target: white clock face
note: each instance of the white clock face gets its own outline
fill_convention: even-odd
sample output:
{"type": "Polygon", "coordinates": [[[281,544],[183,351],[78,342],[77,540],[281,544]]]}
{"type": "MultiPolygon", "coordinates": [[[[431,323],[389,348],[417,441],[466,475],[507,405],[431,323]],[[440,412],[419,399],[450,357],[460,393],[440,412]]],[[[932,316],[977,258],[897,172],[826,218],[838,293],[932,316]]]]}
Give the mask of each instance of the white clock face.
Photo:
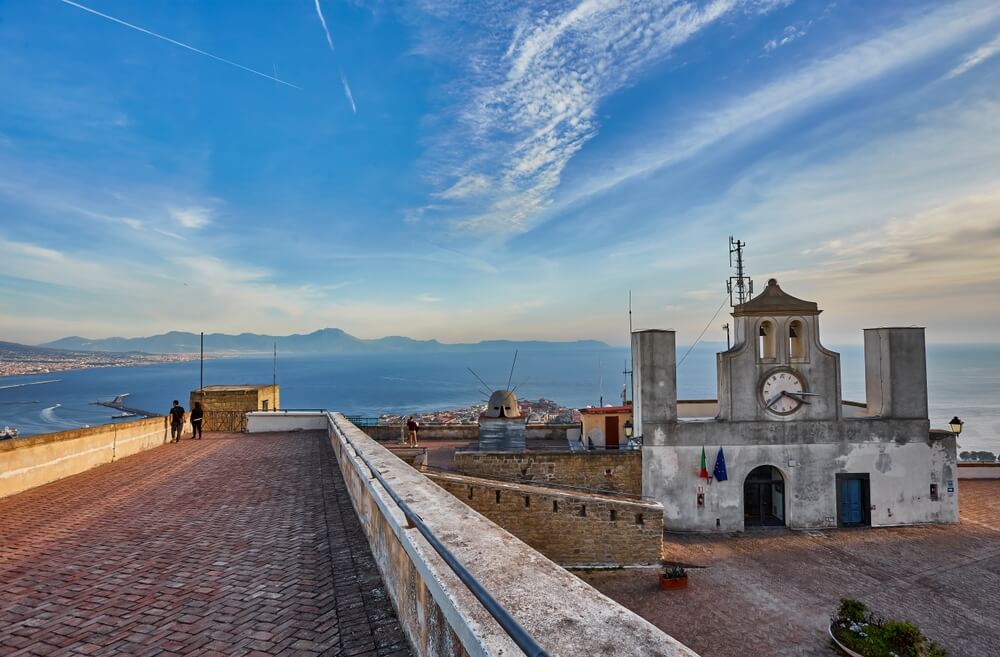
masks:
{"type": "Polygon", "coordinates": [[[780,415],[789,415],[798,410],[803,404],[808,403],[805,399],[805,391],[802,379],[796,373],[786,370],[780,370],[771,373],[764,380],[761,386],[761,398],[765,409],[780,415]]]}

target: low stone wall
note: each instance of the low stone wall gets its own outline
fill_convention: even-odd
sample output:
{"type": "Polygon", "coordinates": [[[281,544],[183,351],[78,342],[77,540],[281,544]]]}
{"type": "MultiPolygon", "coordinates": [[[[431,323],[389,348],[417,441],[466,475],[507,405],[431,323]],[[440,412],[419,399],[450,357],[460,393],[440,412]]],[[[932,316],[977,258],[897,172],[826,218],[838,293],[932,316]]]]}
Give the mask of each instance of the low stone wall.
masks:
{"type": "Polygon", "coordinates": [[[262,411],[246,413],[246,433],[305,430],[326,430],[328,426],[328,417],[325,411],[262,411]]]}
{"type": "Polygon", "coordinates": [[[365,456],[473,577],[534,637],[551,657],[576,657],[591,654],[607,657],[697,657],[690,650],[637,615],[620,606],[463,503],[407,465],[338,414],[330,414],[330,438],[343,476],[402,626],[417,657],[513,657],[523,654],[415,527],[408,527],[402,512],[359,457],[365,456]]]}
{"type": "Polygon", "coordinates": [[[586,494],[560,491],[535,485],[500,482],[453,474],[424,472],[430,479],[462,501],[554,561],[564,566],[656,564],[660,562],[663,527],[663,509],[659,502],[623,499],[608,495],[586,494]]]}
{"type": "Polygon", "coordinates": [[[641,450],[629,451],[560,452],[544,451],[510,452],[487,452],[461,451],[455,453],[453,468],[463,474],[474,476],[497,477],[525,482],[554,483],[639,496],[642,492],[642,459],[641,450]]]}
{"type": "MultiPolygon", "coordinates": [[[[170,439],[166,417],[155,417],[134,421],[103,425],[9,440],[0,441],[0,497],[12,495],[164,444],[170,439]]],[[[186,423],[184,431],[190,434],[190,425],[186,423]]]]}
{"type": "MultiPolygon", "coordinates": [[[[479,424],[422,424],[418,436],[420,440],[478,440],[479,424]]],[[[580,423],[574,424],[527,424],[527,439],[567,440],[567,432],[580,428],[580,423]]],[[[365,426],[359,428],[369,436],[381,442],[388,442],[399,441],[404,434],[403,425],[397,424],[365,426]]]]}
{"type": "Polygon", "coordinates": [[[994,463],[978,463],[960,462],[958,465],[958,479],[1000,479],[1000,462],[994,463]]]}

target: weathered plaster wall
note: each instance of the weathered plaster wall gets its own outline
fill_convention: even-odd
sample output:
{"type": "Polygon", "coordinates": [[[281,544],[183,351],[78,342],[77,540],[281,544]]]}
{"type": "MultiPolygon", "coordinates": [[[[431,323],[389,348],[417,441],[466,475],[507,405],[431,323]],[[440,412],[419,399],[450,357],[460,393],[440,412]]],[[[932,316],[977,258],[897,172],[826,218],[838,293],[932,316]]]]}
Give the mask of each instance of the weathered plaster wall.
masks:
{"type": "Polygon", "coordinates": [[[543,451],[511,452],[458,452],[454,453],[453,468],[466,475],[492,476],[524,482],[551,483],[636,495],[642,494],[642,451],[616,451],[610,450],[597,452],[565,452],[543,451]]]}
{"type": "Polygon", "coordinates": [[[954,438],[929,439],[926,421],[858,420],[826,423],[734,423],[681,423],[664,429],[664,442],[643,447],[643,493],[660,501],[664,508],[664,522],[666,530],[739,531],[743,529],[743,482],[752,469],[761,465],[772,465],[781,471],[786,483],[786,518],[788,526],[800,528],[837,526],[836,473],[868,473],[870,478],[871,520],[873,526],[937,522],[958,522],[957,473],[954,438]],[[720,444],[724,448],[729,480],[709,484],[698,476],[701,451],[705,445],[710,471],[720,444]],[[938,483],[939,499],[930,500],[930,483],[938,483]],[[699,486],[705,491],[705,506],[696,505],[699,486]],[[949,494],[947,482],[954,483],[949,494]]]}
{"type": "MultiPolygon", "coordinates": [[[[135,421],[104,425],[10,440],[0,441],[0,498],[38,486],[165,444],[170,437],[166,417],[155,417],[135,421]]],[[[190,424],[185,424],[184,433],[190,433],[190,424]]]]}
{"type": "Polygon", "coordinates": [[[339,414],[331,414],[329,435],[356,510],[406,634],[419,657],[483,656],[508,657],[523,654],[415,528],[408,527],[404,516],[360,458],[361,454],[384,476],[443,543],[500,604],[504,606],[552,657],[577,657],[590,654],[605,657],[696,657],[694,653],[643,619],[603,595],[457,499],[402,462],[339,414]]]}
{"type": "Polygon", "coordinates": [[[430,479],[459,499],[560,565],[623,565],[652,564],[660,562],[663,529],[662,506],[654,501],[623,499],[608,495],[586,494],[518,483],[501,482],[444,473],[424,472],[430,479]]]}

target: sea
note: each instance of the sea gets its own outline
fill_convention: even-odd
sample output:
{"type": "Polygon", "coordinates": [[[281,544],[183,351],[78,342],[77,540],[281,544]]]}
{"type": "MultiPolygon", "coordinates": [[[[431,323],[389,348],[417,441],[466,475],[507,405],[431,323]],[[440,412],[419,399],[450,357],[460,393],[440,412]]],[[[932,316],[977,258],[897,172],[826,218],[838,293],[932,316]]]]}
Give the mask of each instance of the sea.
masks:
{"type": "MultiPolygon", "coordinates": [[[[580,349],[542,346],[519,350],[515,364],[513,350],[500,349],[458,353],[279,356],[276,363],[269,357],[207,359],[204,364],[204,385],[270,383],[274,378],[281,387],[281,406],[286,409],[329,409],[364,417],[469,407],[486,399],[488,391],[476,375],[491,388],[515,387],[519,399],[545,398],[572,408],[620,403],[630,357],[628,347],[580,349]]],[[[186,405],[189,393],[201,384],[198,361],[114,368],[100,368],[25,376],[0,377],[0,427],[12,425],[24,436],[112,422],[118,412],[93,403],[128,392],[128,406],[165,414],[174,398],[186,405]]],[[[928,345],[927,352],[931,427],[944,429],[955,414],[966,422],[959,441],[962,450],[1000,451],[1000,345],[928,345]]],[[[705,342],[693,348],[678,347],[678,394],[681,399],[716,398],[715,353],[725,346],[705,342]]],[[[843,399],[859,401],[865,400],[863,353],[861,345],[832,346],[841,353],[843,399]]]]}

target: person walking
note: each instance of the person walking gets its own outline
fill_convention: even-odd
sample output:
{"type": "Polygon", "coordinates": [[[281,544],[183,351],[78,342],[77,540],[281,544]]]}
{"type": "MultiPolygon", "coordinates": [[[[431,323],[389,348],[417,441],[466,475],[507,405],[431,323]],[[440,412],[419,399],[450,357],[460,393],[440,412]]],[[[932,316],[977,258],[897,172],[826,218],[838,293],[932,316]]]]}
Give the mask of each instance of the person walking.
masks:
{"type": "Polygon", "coordinates": [[[185,416],[185,409],[180,405],[178,400],[174,400],[173,405],[169,412],[169,416],[171,432],[171,442],[180,442],[185,416]]]}
{"type": "Polygon", "coordinates": [[[419,428],[419,424],[413,416],[410,416],[407,422],[407,426],[409,439],[409,447],[418,447],[417,438],[417,433],[419,428]]]}
{"type": "Polygon", "coordinates": [[[190,420],[192,427],[192,439],[196,439],[201,440],[203,436],[202,433],[203,410],[201,402],[195,402],[190,414],[190,420]]]}

